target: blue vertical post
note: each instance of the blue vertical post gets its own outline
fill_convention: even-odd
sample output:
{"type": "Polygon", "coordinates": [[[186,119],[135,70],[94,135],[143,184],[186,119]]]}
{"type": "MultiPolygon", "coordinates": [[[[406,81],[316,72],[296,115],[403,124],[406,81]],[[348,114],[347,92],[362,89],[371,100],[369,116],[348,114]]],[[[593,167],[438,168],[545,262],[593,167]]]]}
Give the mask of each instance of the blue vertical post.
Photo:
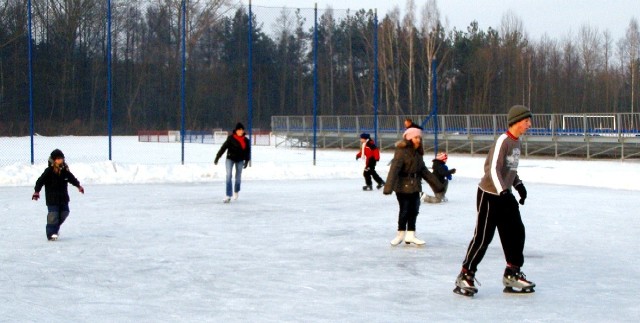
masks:
{"type": "Polygon", "coordinates": [[[249,1],[248,32],[248,72],[247,89],[248,93],[247,97],[248,111],[248,133],[250,141],[254,140],[253,139],[252,134],[252,126],[253,104],[253,91],[252,55],[252,31],[253,27],[252,22],[252,6],[251,1],[249,1]]]}
{"type": "Polygon", "coordinates": [[[432,113],[434,120],[434,154],[438,154],[438,106],[437,83],[437,60],[434,55],[432,63],[432,82],[433,94],[432,98],[433,104],[433,109],[432,113]]]}
{"type": "Polygon", "coordinates": [[[317,61],[318,51],[318,35],[317,12],[317,2],[314,9],[314,21],[313,62],[314,67],[313,70],[313,86],[314,90],[313,103],[313,165],[316,166],[316,158],[317,136],[317,116],[318,94],[318,86],[317,82],[318,76],[318,65],[317,61]]]}
{"type": "Polygon", "coordinates": [[[374,28],[373,32],[374,60],[374,86],[373,95],[374,117],[374,134],[375,142],[379,144],[378,135],[378,110],[379,104],[378,100],[379,86],[379,81],[378,58],[378,29],[377,8],[374,12],[374,28]]]}
{"type": "Polygon", "coordinates": [[[108,122],[108,158],[111,162],[112,158],[112,73],[111,75],[112,69],[111,65],[112,63],[112,56],[111,43],[112,39],[111,30],[111,20],[112,16],[111,9],[111,0],[107,0],[107,63],[107,96],[108,122]]]}
{"type": "Polygon", "coordinates": [[[28,74],[29,83],[28,87],[29,97],[30,133],[30,150],[31,164],[34,165],[34,123],[33,100],[33,94],[32,61],[32,29],[31,0],[28,0],[28,33],[27,37],[28,59],[28,74]]]}
{"type": "Polygon", "coordinates": [[[186,65],[186,1],[188,0],[183,0],[182,3],[182,62],[181,85],[181,162],[184,166],[185,156],[185,151],[184,147],[185,143],[185,113],[186,109],[185,105],[185,87],[186,65]]]}

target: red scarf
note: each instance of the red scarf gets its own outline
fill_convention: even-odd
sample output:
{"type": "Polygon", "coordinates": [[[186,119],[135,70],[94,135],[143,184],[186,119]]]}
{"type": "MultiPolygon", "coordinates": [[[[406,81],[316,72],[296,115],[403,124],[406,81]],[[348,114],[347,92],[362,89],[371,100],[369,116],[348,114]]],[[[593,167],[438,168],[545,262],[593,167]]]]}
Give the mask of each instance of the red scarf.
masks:
{"type": "Polygon", "coordinates": [[[234,133],[233,136],[240,144],[242,149],[246,149],[246,145],[245,138],[244,136],[238,136],[238,135],[234,133]]]}

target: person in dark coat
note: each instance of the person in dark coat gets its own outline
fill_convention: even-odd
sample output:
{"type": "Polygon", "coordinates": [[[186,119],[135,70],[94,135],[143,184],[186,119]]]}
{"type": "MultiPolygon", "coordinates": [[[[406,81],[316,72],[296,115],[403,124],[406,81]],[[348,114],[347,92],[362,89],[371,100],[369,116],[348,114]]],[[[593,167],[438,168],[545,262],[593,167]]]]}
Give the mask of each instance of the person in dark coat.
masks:
{"type": "Polygon", "coordinates": [[[228,137],[219,150],[213,163],[217,165],[220,158],[226,152],[226,195],[222,202],[229,203],[233,195],[234,200],[238,198],[238,194],[241,187],[241,180],[242,170],[248,167],[251,157],[251,150],[250,141],[245,135],[244,127],[241,123],[237,123],[232,134],[228,137]],[[234,168],[236,172],[234,185],[232,185],[232,172],[234,168]]]}
{"type": "Polygon", "coordinates": [[[437,203],[446,202],[447,200],[445,195],[448,189],[448,185],[450,180],[452,180],[452,175],[455,174],[456,170],[455,168],[449,169],[446,163],[448,159],[448,156],[445,152],[441,152],[436,155],[436,158],[432,160],[432,172],[444,186],[444,191],[440,194],[436,194],[436,196],[432,196],[426,195],[423,201],[430,203],[437,203]]]}
{"type": "Polygon", "coordinates": [[[375,144],[374,140],[370,138],[370,134],[366,133],[363,133],[360,135],[361,147],[360,151],[356,154],[356,161],[360,158],[364,158],[365,162],[365,167],[363,173],[365,180],[365,186],[363,186],[363,190],[372,190],[372,176],[377,184],[376,188],[380,189],[385,183],[375,170],[376,165],[380,158],[380,154],[379,149],[375,144]]]}
{"type": "Polygon", "coordinates": [[[40,191],[44,185],[45,191],[45,199],[48,211],[47,217],[46,234],[48,240],[53,241],[58,239],[60,226],[64,223],[70,213],[68,205],[70,201],[67,188],[68,182],[77,187],[80,193],[84,194],[84,189],[76,178],[70,171],[68,166],[64,160],[65,156],[61,150],[56,149],[52,151],[48,160],[48,166],[37,180],[34,189],[32,200],[37,201],[40,197],[40,191]]]}
{"type": "Polygon", "coordinates": [[[388,195],[395,191],[399,206],[398,227],[397,235],[391,242],[392,245],[397,245],[403,241],[407,244],[413,243],[417,245],[423,245],[425,242],[415,237],[416,221],[420,205],[420,194],[422,190],[421,180],[424,179],[437,194],[443,190],[443,186],[433,174],[426,168],[423,158],[424,152],[422,146],[422,131],[418,128],[411,127],[406,130],[403,135],[403,140],[397,142],[393,160],[391,164],[386,182],[384,186],[383,194],[388,195]]]}

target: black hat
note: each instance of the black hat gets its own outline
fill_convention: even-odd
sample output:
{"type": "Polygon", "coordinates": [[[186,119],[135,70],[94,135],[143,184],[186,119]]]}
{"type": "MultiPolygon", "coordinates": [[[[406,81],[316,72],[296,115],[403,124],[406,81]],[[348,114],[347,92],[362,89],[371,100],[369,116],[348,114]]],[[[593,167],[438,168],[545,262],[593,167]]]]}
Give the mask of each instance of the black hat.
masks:
{"type": "Polygon", "coordinates": [[[530,111],[526,106],[520,105],[515,105],[510,108],[510,109],[507,116],[508,121],[508,125],[510,126],[516,123],[521,120],[528,118],[530,118],[532,115],[530,111]]]}
{"type": "Polygon", "coordinates": [[[50,155],[50,158],[53,160],[60,158],[62,158],[64,159],[65,157],[62,151],[58,149],[56,149],[52,151],[50,155]]]}
{"type": "Polygon", "coordinates": [[[366,133],[362,133],[360,136],[361,139],[370,139],[370,134],[366,133]]]}
{"type": "Polygon", "coordinates": [[[238,122],[235,127],[234,130],[234,132],[240,129],[244,130],[245,129],[242,123],[238,122]]]}

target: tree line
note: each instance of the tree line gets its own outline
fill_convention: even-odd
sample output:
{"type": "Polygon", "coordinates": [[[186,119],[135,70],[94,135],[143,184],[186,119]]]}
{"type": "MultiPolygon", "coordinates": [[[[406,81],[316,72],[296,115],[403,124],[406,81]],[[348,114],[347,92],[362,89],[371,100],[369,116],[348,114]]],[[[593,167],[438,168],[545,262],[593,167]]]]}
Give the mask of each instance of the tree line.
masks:
{"type": "MultiPolygon", "coordinates": [[[[404,17],[396,9],[379,18],[373,10],[338,11],[328,8],[317,12],[317,32],[314,27],[315,13],[310,9],[252,7],[233,5],[230,0],[195,0],[186,2],[186,78],[185,82],[186,128],[196,130],[231,127],[238,121],[248,121],[248,67],[252,66],[251,75],[253,128],[269,129],[271,115],[311,115],[316,101],[319,115],[369,115],[374,113],[374,96],[378,103],[378,113],[404,115],[427,114],[433,107],[432,76],[437,75],[437,105],[440,114],[483,114],[504,113],[512,104],[526,104],[536,113],[597,113],[638,112],[640,34],[637,19],[631,18],[625,37],[615,40],[609,32],[584,24],[576,34],[557,39],[544,36],[537,40],[530,39],[517,16],[506,12],[499,27],[481,30],[473,20],[465,30],[444,30],[436,0],[429,0],[418,10],[413,0],[408,0],[404,17]],[[377,75],[378,92],[373,91],[377,75]]],[[[107,133],[107,2],[95,0],[32,1],[32,5],[32,47],[33,103],[35,132],[45,135],[102,135],[107,133]]],[[[134,134],[139,130],[179,129],[181,122],[182,20],[180,0],[142,1],[111,1],[112,117],[114,134],[134,134]]],[[[0,135],[26,135],[30,132],[27,5],[25,0],[0,0],[0,135]]]]}

